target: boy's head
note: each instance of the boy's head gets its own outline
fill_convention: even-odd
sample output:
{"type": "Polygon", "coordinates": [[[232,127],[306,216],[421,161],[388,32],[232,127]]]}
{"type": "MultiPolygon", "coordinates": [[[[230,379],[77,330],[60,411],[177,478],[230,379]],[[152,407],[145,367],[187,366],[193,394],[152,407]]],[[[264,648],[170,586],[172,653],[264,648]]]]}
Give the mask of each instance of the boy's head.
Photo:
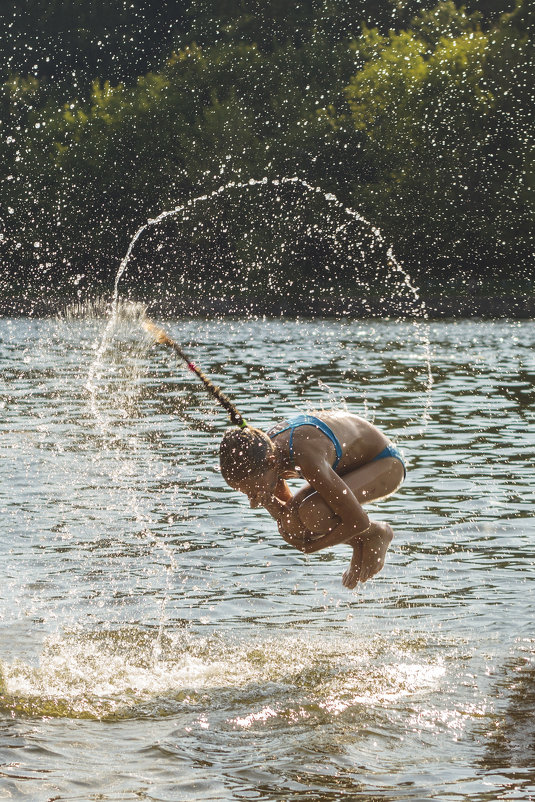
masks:
{"type": "Polygon", "coordinates": [[[276,483],[277,478],[275,449],[271,440],[265,433],[258,429],[250,427],[236,429],[230,429],[226,432],[220,445],[220,465],[223,478],[232,487],[246,493],[251,499],[258,490],[273,490],[276,483]]]}

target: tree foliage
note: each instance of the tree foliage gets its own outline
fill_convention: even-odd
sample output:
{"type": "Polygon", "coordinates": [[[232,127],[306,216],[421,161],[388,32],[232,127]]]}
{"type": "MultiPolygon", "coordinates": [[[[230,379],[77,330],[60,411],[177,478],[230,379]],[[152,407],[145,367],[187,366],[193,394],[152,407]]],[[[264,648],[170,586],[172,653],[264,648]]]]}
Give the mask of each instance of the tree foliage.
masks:
{"type": "MultiPolygon", "coordinates": [[[[50,283],[60,295],[85,285],[108,285],[135,229],[148,218],[228,182],[262,177],[297,176],[332,193],[379,225],[399,256],[428,284],[467,276],[488,282],[531,275],[533,255],[532,221],[535,185],[533,146],[533,11],[526,0],[517,3],[475,2],[465,9],[448,0],[435,4],[420,2],[309,0],[290,5],[279,0],[192,0],[187,4],[135,2],[109,6],[73,0],[34,1],[10,16],[15,46],[0,91],[0,191],[4,213],[1,232],[3,278],[11,288],[50,283]],[[132,31],[142,18],[143,31],[132,31]],[[157,39],[162,24],[167,34],[157,39]]],[[[171,260],[187,271],[188,254],[198,253],[231,271],[232,260],[250,252],[249,230],[269,244],[272,233],[261,233],[254,209],[241,207],[235,218],[235,243],[223,223],[210,241],[191,230],[171,260]]],[[[329,252],[316,236],[305,236],[302,246],[304,273],[329,252]]]]}

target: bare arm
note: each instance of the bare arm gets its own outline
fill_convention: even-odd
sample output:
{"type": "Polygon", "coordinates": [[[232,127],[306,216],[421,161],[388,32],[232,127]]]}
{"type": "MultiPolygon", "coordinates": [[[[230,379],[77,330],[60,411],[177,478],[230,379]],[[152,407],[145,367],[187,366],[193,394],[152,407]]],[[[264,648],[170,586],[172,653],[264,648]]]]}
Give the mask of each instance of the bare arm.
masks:
{"type": "Polygon", "coordinates": [[[270,492],[258,497],[261,506],[268,511],[271,516],[278,522],[284,517],[287,518],[293,515],[292,506],[294,498],[287,482],[280,477],[274,491],[270,492]]]}
{"type": "MultiPolygon", "coordinates": [[[[293,497],[285,503],[274,496],[266,496],[261,503],[263,507],[267,510],[277,523],[281,535],[290,542],[286,535],[290,538],[303,538],[308,535],[313,535],[304,526],[299,516],[297,507],[293,502],[293,497]]],[[[304,545],[301,541],[300,548],[304,545]]]]}
{"type": "Polygon", "coordinates": [[[311,455],[300,455],[300,462],[302,475],[336,515],[339,521],[335,528],[321,537],[316,536],[313,540],[307,539],[304,546],[304,552],[311,553],[336,545],[358,539],[363,540],[370,525],[369,518],[354,494],[341,477],[337,475],[325,460],[319,462],[311,455]]]}
{"type": "Polygon", "coordinates": [[[281,478],[273,494],[267,494],[261,499],[261,504],[276,521],[279,532],[284,540],[298,550],[305,551],[306,537],[312,537],[313,533],[309,532],[303,524],[298,513],[299,502],[295,503],[296,498],[292,494],[286,482],[281,478]]]}
{"type": "Polygon", "coordinates": [[[368,516],[346,483],[334,472],[329,464],[323,459],[318,462],[317,455],[304,453],[299,458],[302,476],[308,481],[310,488],[301,490],[293,497],[286,482],[281,479],[274,491],[259,499],[260,503],[276,521],[280,533],[284,540],[296,548],[306,553],[313,553],[332,546],[348,542],[363,536],[370,526],[368,516]],[[339,522],[333,530],[319,537],[308,530],[304,525],[299,515],[299,506],[303,499],[303,493],[310,493],[311,489],[317,492],[338,517],[339,522]]]}
{"type": "Polygon", "coordinates": [[[353,541],[364,540],[369,527],[356,534],[353,527],[349,527],[345,524],[341,522],[332,532],[320,537],[316,536],[315,538],[305,537],[302,549],[305,554],[311,554],[329,547],[346,543],[353,545],[353,541]]]}
{"type": "Polygon", "coordinates": [[[271,516],[278,522],[283,516],[287,517],[290,513],[292,497],[290,492],[290,498],[282,501],[278,496],[268,493],[260,499],[261,506],[268,511],[271,516]]]}

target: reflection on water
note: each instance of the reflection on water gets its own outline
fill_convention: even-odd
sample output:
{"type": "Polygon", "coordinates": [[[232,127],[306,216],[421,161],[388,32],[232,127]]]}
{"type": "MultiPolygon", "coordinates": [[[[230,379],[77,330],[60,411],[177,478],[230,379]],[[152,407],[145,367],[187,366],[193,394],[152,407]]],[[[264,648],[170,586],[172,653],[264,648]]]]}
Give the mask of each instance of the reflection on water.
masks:
{"type": "Polygon", "coordinates": [[[481,733],[482,741],[485,745],[485,751],[481,761],[481,767],[486,772],[500,778],[504,793],[508,793],[512,787],[519,793],[525,793],[527,799],[535,786],[535,651],[533,640],[529,638],[521,639],[520,654],[514,662],[506,663],[501,670],[497,679],[495,689],[497,700],[496,711],[488,727],[481,733]]]}
{"type": "Polygon", "coordinates": [[[463,800],[527,799],[534,793],[533,592],[535,557],[533,507],[535,328],[532,323],[441,322],[430,326],[434,379],[432,416],[422,429],[427,367],[421,337],[410,324],[375,321],[184,321],[169,324],[169,330],[238,403],[249,420],[262,426],[302,408],[344,406],[373,419],[403,446],[410,466],[403,490],[371,511],[394,525],[396,536],[386,567],[377,579],[351,594],[339,582],[350,552],[342,547],[306,558],[281,542],[269,518],[224,486],[217,468],[217,447],[226,419],[189,374],[123,319],[87,389],[89,368],[102,337],[99,320],[32,321],[0,320],[0,562],[0,796],[30,799],[280,800],[463,800]]]}

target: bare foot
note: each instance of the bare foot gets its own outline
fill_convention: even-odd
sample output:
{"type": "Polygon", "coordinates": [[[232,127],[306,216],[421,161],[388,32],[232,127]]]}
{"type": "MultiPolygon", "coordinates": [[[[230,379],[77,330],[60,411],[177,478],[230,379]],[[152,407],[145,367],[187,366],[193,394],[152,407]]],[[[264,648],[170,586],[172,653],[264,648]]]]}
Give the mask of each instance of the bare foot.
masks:
{"type": "Polygon", "coordinates": [[[385,522],[372,522],[370,529],[366,534],[366,538],[362,543],[362,557],[359,580],[364,582],[374,576],[383,568],[387,550],[393,538],[394,533],[391,527],[385,522]]]}
{"type": "Polygon", "coordinates": [[[353,552],[350,565],[343,574],[342,579],[342,583],[346,588],[351,589],[355,588],[360,578],[363,550],[363,546],[362,541],[359,540],[349,544],[352,544],[353,552]]]}

